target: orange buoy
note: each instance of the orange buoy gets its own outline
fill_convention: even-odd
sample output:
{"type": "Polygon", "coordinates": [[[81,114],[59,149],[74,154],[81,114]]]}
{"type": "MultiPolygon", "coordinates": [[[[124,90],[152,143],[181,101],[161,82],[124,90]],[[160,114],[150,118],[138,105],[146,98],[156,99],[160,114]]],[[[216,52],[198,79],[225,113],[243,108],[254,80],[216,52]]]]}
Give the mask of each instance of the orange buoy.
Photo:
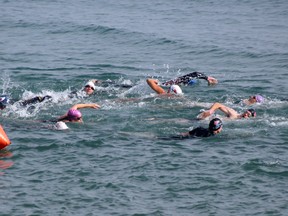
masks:
{"type": "Polygon", "coordinates": [[[0,126],[0,149],[2,149],[11,144],[11,142],[5,132],[1,125],[0,126]]]}

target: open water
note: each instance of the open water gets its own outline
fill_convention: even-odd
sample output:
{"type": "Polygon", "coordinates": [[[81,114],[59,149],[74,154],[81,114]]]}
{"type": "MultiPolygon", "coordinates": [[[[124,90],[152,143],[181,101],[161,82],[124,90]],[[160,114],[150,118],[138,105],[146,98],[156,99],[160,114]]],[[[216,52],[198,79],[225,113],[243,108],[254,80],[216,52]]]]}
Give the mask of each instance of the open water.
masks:
{"type": "Polygon", "coordinates": [[[260,1],[244,0],[147,0],[143,1],[123,0],[69,0],[0,0],[0,86],[1,94],[7,94],[17,101],[40,95],[52,95],[54,99],[28,108],[12,105],[1,111],[0,122],[13,144],[0,152],[0,215],[132,215],[136,216],[165,215],[197,215],[229,216],[234,215],[273,216],[288,215],[288,110],[287,93],[288,71],[288,4],[286,0],[264,0],[260,1]],[[218,101],[241,112],[246,108],[234,102],[254,94],[262,94],[266,99],[264,103],[252,106],[258,111],[255,119],[229,121],[224,119],[223,133],[213,137],[184,140],[159,139],[191,130],[198,126],[207,126],[209,120],[193,121],[201,110],[218,101]],[[157,97],[144,81],[151,76],[163,81],[194,71],[200,71],[217,78],[220,84],[209,87],[203,79],[193,86],[183,87],[184,98],[169,98],[157,97]],[[53,124],[40,122],[63,115],[75,103],[97,103],[102,106],[100,110],[83,109],[84,124],[68,124],[69,130],[63,131],[53,130],[53,124]],[[98,85],[92,97],[64,100],[71,90],[81,90],[86,81],[94,78],[102,80],[108,85],[98,85]],[[123,84],[133,85],[129,89],[118,86],[123,84]]]}

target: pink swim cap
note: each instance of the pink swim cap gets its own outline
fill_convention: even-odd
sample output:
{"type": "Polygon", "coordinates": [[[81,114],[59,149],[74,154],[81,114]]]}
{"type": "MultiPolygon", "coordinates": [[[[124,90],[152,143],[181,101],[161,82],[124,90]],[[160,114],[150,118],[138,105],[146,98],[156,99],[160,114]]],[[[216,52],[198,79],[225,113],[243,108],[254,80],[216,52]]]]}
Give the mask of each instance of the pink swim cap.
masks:
{"type": "Polygon", "coordinates": [[[70,109],[67,114],[67,117],[70,119],[77,119],[82,117],[82,115],[80,111],[76,109],[70,109]]]}

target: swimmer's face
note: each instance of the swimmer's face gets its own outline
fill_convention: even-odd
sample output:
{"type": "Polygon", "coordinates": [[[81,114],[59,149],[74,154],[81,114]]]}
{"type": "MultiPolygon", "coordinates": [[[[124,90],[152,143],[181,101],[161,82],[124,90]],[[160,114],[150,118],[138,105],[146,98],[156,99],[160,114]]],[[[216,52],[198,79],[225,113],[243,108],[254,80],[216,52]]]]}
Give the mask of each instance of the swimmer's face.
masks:
{"type": "Polygon", "coordinates": [[[250,98],[248,100],[250,104],[253,104],[257,102],[256,100],[256,96],[250,96],[250,98]]]}
{"type": "Polygon", "coordinates": [[[87,92],[85,93],[89,95],[93,94],[94,90],[94,88],[88,85],[87,84],[84,88],[84,91],[87,92]]]}
{"type": "Polygon", "coordinates": [[[213,133],[214,135],[218,134],[222,131],[222,127],[224,126],[222,126],[217,130],[213,131],[213,133]]]}
{"type": "Polygon", "coordinates": [[[247,112],[246,110],[243,114],[243,118],[248,118],[252,117],[252,113],[251,112],[247,110],[247,112]]]}
{"type": "Polygon", "coordinates": [[[78,118],[75,118],[69,119],[69,122],[83,122],[83,121],[82,117],[78,118]]]}

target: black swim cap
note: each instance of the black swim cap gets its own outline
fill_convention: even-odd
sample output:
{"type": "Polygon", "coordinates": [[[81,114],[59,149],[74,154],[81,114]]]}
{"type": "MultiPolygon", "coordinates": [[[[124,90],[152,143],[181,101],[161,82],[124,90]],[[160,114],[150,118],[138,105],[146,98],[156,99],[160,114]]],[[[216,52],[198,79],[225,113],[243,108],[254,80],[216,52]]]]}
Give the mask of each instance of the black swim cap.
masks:
{"type": "Polygon", "coordinates": [[[246,110],[250,112],[252,117],[256,117],[256,111],[255,110],[251,108],[251,109],[246,110]]]}
{"type": "Polygon", "coordinates": [[[215,118],[211,120],[209,124],[209,130],[211,131],[215,131],[221,128],[223,124],[221,120],[222,119],[216,118],[215,118]]]}

